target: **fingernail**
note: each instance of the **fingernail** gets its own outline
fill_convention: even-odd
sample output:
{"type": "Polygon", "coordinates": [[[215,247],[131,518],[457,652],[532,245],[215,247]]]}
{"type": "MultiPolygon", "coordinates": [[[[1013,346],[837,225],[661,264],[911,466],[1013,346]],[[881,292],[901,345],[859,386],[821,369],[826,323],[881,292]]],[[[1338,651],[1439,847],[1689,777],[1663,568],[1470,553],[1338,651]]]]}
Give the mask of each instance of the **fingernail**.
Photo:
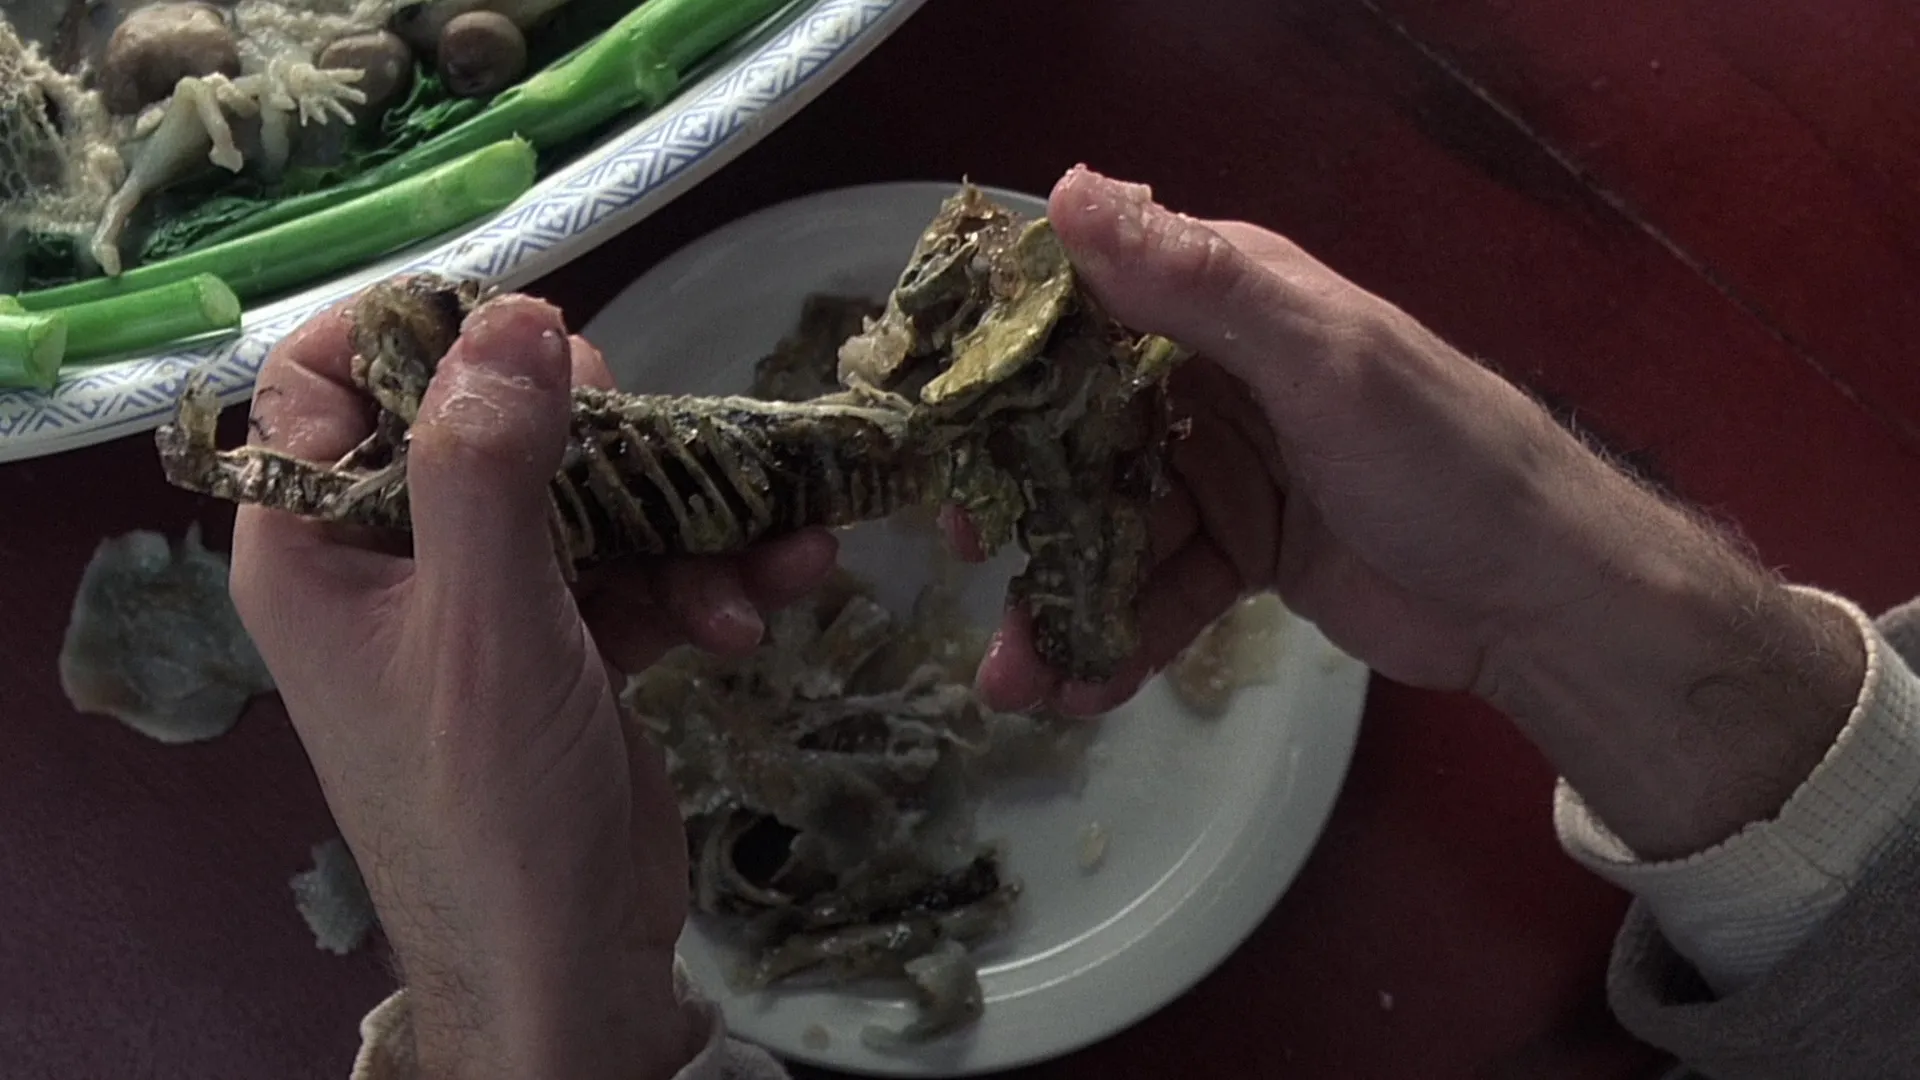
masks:
{"type": "Polygon", "coordinates": [[[1151,187],[1145,184],[1115,180],[1096,173],[1088,173],[1095,180],[1094,193],[1086,206],[1090,213],[1110,209],[1113,216],[1113,239],[1117,248],[1122,251],[1139,248],[1150,230],[1150,216],[1156,208],[1151,187]]]}
{"type": "Polygon", "coordinates": [[[571,383],[571,350],[558,309],[535,298],[511,295],[485,302],[469,314],[462,327],[462,341],[467,360],[505,377],[525,379],[541,390],[571,383]]]}
{"type": "Polygon", "coordinates": [[[1103,711],[1103,706],[1106,688],[1101,684],[1082,682],[1069,682],[1061,687],[1057,699],[1061,711],[1071,716],[1086,717],[1103,711]]]}
{"type": "Polygon", "coordinates": [[[765,624],[756,608],[733,588],[716,584],[708,586],[707,599],[713,628],[726,637],[746,643],[744,648],[759,644],[764,634],[765,624]]]}

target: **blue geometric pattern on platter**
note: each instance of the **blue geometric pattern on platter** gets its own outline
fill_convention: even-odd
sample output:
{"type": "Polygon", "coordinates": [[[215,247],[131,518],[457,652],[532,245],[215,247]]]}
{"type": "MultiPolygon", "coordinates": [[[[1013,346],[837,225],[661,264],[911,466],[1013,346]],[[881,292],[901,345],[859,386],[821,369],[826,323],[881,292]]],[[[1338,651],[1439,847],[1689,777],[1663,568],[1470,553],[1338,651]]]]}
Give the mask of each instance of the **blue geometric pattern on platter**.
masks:
{"type": "Polygon", "coordinates": [[[803,0],[664,106],[552,174],[496,216],[423,248],[406,252],[246,313],[242,333],[200,346],[74,370],[49,391],[0,390],[0,462],[43,456],[153,429],[170,417],[186,374],[204,368],[224,405],[246,400],[271,347],[309,318],[372,281],[397,272],[432,271],[509,288],[532,280],[664,206],[790,118],[895,30],[925,0],[803,0]]]}

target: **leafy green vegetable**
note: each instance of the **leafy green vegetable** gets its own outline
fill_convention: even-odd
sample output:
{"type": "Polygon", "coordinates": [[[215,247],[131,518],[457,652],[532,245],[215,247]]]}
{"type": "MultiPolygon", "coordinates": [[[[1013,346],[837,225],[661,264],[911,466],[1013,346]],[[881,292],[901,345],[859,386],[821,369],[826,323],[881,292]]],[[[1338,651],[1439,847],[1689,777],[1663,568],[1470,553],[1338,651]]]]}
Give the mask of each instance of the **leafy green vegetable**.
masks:
{"type": "Polygon", "coordinates": [[[209,194],[192,202],[191,209],[165,217],[145,238],[139,249],[139,264],[143,265],[168,258],[188,250],[205,237],[220,229],[244,220],[272,202],[272,196],[260,193],[240,193],[231,191],[219,194],[209,194]]]}
{"type": "Polygon", "coordinates": [[[291,169],[271,190],[240,178],[218,177],[211,182],[219,187],[183,192],[187,210],[166,216],[148,235],[140,249],[140,264],[149,264],[263,228],[252,220],[280,199],[334,187],[409,150],[485,109],[485,101],[452,97],[432,66],[418,63],[407,97],[387,110],[376,130],[355,133],[340,162],[329,166],[291,169]]]}
{"type": "Polygon", "coordinates": [[[230,241],[133,269],[115,278],[98,278],[16,297],[32,312],[132,294],[202,274],[215,274],[249,301],[347,269],[448,231],[506,207],[534,184],[537,157],[527,141],[509,138],[313,214],[230,241]]]}
{"type": "Polygon", "coordinates": [[[117,278],[81,278],[91,264],[80,255],[84,244],[67,237],[30,238],[25,305],[34,310],[128,296],[205,273],[216,274],[248,301],[349,268],[502,208],[531,186],[534,174],[583,146],[631,110],[661,107],[726,44],[788,8],[794,0],[647,0],[635,9],[631,0],[572,0],[540,33],[531,50],[539,71],[488,101],[453,98],[431,67],[420,65],[407,99],[386,113],[376,138],[355,137],[335,166],[292,170],[271,188],[244,177],[212,176],[204,188],[176,189],[166,201],[177,207],[140,239],[138,266],[117,278]],[[505,146],[517,156],[510,168],[495,152],[505,146]]]}
{"type": "Polygon", "coordinates": [[[434,68],[423,64],[417,66],[408,97],[385,113],[376,138],[361,140],[340,164],[329,167],[291,171],[276,194],[283,196],[300,195],[333,187],[389,161],[485,110],[485,100],[453,97],[434,68]]]}
{"type": "Polygon", "coordinates": [[[328,188],[281,199],[254,216],[208,235],[201,244],[212,244],[295,219],[406,178],[482,146],[509,137],[522,137],[543,151],[588,134],[633,109],[657,109],[679,89],[684,74],[719,47],[788,6],[793,0],[649,0],[586,44],[495,97],[484,109],[377,166],[328,188]]]}
{"type": "Polygon", "coordinates": [[[22,266],[22,289],[41,289],[77,280],[82,274],[86,265],[81,256],[82,246],[75,238],[64,234],[27,232],[20,237],[22,266]]]}

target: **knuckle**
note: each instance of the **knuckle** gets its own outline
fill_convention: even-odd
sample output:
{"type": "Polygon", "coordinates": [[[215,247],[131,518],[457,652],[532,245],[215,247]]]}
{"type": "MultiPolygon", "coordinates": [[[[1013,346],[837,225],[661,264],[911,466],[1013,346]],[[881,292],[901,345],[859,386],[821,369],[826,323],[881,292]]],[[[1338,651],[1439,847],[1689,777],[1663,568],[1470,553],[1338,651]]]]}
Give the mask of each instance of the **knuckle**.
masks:
{"type": "Polygon", "coordinates": [[[1169,216],[1168,227],[1152,232],[1159,255],[1171,273],[1196,293],[1229,298],[1243,292],[1259,269],[1222,235],[1193,221],[1169,216]]]}

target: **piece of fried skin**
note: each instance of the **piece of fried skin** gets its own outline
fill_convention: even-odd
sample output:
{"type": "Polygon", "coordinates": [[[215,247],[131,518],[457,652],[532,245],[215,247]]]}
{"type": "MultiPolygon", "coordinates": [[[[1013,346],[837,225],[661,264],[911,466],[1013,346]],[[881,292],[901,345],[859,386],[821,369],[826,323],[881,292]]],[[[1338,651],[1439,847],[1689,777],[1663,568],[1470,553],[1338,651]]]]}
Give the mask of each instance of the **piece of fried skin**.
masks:
{"type": "Polygon", "coordinates": [[[228,598],[228,560],[204,548],[197,523],[176,543],[153,531],[137,531],[102,541],[82,575],[58,663],[63,689],[76,711],[108,715],[155,740],[170,744],[205,741],[231,729],[252,697],[273,689],[273,681],[228,598]]]}
{"type": "Polygon", "coordinates": [[[342,838],[336,837],[312,848],[313,867],[293,876],[288,884],[295,897],[296,908],[314,935],[316,947],[337,955],[346,955],[357,948],[378,923],[377,914],[356,861],[342,838]]]}

